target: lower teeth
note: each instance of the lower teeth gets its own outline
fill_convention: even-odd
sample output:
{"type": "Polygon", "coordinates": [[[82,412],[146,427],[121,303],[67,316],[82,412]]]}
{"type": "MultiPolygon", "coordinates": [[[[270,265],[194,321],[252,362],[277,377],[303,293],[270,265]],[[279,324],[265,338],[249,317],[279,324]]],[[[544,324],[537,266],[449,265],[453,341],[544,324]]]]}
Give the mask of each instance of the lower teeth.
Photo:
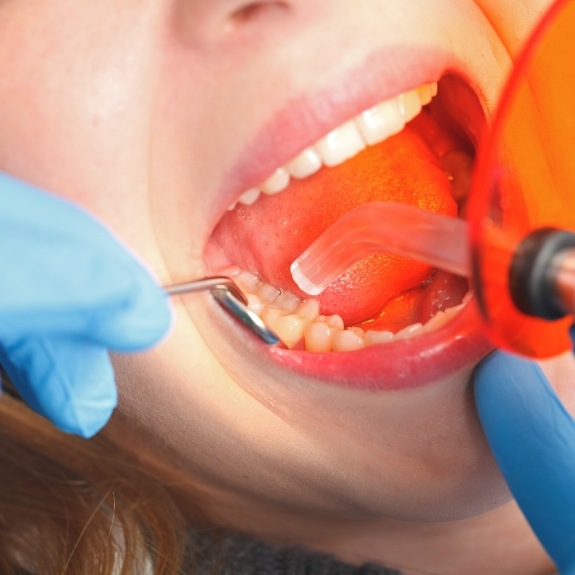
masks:
{"type": "Polygon", "coordinates": [[[234,279],[246,296],[250,308],[261,317],[266,325],[273,330],[288,348],[297,348],[312,352],[351,351],[374,345],[412,338],[436,330],[445,324],[460,311],[470,297],[469,292],[460,304],[437,313],[424,324],[417,323],[404,327],[399,332],[367,330],[357,327],[345,328],[343,320],[339,315],[325,316],[320,314],[319,301],[312,299],[302,300],[290,292],[280,290],[259,280],[255,275],[235,267],[224,270],[224,274],[234,279]]]}

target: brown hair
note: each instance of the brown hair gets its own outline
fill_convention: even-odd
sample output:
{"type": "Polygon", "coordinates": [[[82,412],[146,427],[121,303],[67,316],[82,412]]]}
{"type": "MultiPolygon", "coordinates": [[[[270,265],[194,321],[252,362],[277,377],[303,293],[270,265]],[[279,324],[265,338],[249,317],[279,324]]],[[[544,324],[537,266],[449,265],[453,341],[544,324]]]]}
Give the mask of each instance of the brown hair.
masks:
{"type": "Polygon", "coordinates": [[[147,573],[158,575],[173,575],[182,573],[185,548],[185,529],[184,520],[166,489],[154,478],[102,437],[85,440],[60,432],[17,400],[4,393],[0,400],[0,572],[4,575],[121,575],[147,573]]]}

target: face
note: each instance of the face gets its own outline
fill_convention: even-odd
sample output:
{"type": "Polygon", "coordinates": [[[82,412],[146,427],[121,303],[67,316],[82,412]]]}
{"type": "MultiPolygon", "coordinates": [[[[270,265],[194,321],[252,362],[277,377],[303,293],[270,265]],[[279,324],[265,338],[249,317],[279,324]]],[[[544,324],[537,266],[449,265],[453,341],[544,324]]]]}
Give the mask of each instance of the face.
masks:
{"type": "MultiPolygon", "coordinates": [[[[266,320],[285,336],[287,323],[295,327],[294,349],[270,349],[238,326],[206,293],[174,300],[176,319],[172,334],[152,352],[115,358],[122,403],[108,432],[181,486],[182,495],[200,490],[206,495],[205,512],[224,523],[272,530],[265,517],[284,517],[286,525],[302,525],[313,517],[376,521],[381,518],[428,522],[473,517],[509,500],[486,446],[475,415],[469,381],[474,366],[490,351],[466,285],[450,276],[388,258],[378,258],[352,272],[320,299],[321,313],[332,318],[318,321],[315,302],[294,312],[298,302],[285,294],[276,306],[268,302],[277,287],[303,298],[289,278],[289,263],[331,222],[360,202],[392,199],[455,214],[464,212],[467,184],[479,133],[491,116],[513,55],[548,1],[524,1],[520,15],[510,5],[492,0],[355,0],[294,0],[247,3],[240,0],[115,1],[27,0],[0,4],[0,168],[85,205],[137,251],[164,284],[221,272],[234,273],[255,307],[269,305],[266,320]],[[328,138],[323,136],[378,104],[390,100],[381,110],[397,110],[372,133],[366,124],[361,139],[384,139],[358,154],[356,130],[328,138]],[[357,326],[375,318],[372,331],[401,331],[449,307],[456,308],[425,328],[380,344],[354,329],[344,335],[338,324],[357,326]],[[377,135],[405,122],[397,111],[399,100],[419,111],[436,90],[439,94],[397,135],[377,135]],[[304,325],[308,335],[307,348],[298,342],[304,325]],[[257,274],[263,286],[239,268],[257,274]],[[338,137],[347,143],[329,146],[338,137]],[[343,155],[355,156],[342,165],[343,155]]],[[[545,366],[555,383],[568,378],[569,362],[564,357],[545,366]]]]}

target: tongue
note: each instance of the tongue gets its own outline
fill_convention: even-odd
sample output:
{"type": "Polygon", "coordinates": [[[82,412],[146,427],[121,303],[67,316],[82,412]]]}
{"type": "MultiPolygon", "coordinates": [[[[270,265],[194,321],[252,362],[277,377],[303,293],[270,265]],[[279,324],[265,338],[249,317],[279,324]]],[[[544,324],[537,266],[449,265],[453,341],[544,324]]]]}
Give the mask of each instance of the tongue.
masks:
{"type": "MultiPolygon", "coordinates": [[[[408,126],[399,134],[376,146],[369,147],[354,158],[335,168],[324,168],[304,181],[293,180],[287,190],[275,196],[262,196],[252,207],[241,206],[224,216],[213,236],[232,261],[240,267],[257,274],[262,280],[305,297],[290,277],[290,265],[317,237],[346,212],[360,204],[375,201],[394,201],[449,215],[457,215],[457,206],[451,195],[449,181],[422,136],[408,126]]],[[[402,292],[415,288],[430,278],[433,272],[429,266],[401,256],[377,254],[352,267],[318,297],[323,314],[339,314],[347,325],[353,325],[377,315],[384,306],[402,292]]]]}

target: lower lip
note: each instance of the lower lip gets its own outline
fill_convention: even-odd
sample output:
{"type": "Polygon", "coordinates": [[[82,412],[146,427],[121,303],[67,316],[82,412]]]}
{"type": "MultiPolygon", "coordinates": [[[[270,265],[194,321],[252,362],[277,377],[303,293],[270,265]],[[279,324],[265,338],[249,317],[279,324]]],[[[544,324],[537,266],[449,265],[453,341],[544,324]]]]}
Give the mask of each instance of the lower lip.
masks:
{"type": "Polygon", "coordinates": [[[286,370],[313,378],[329,384],[358,389],[387,391],[417,388],[442,379],[466,366],[475,364],[492,350],[493,346],[485,336],[482,321],[472,299],[448,324],[434,332],[418,337],[387,344],[370,346],[361,350],[347,352],[317,353],[271,348],[270,353],[272,360],[286,370]]]}

